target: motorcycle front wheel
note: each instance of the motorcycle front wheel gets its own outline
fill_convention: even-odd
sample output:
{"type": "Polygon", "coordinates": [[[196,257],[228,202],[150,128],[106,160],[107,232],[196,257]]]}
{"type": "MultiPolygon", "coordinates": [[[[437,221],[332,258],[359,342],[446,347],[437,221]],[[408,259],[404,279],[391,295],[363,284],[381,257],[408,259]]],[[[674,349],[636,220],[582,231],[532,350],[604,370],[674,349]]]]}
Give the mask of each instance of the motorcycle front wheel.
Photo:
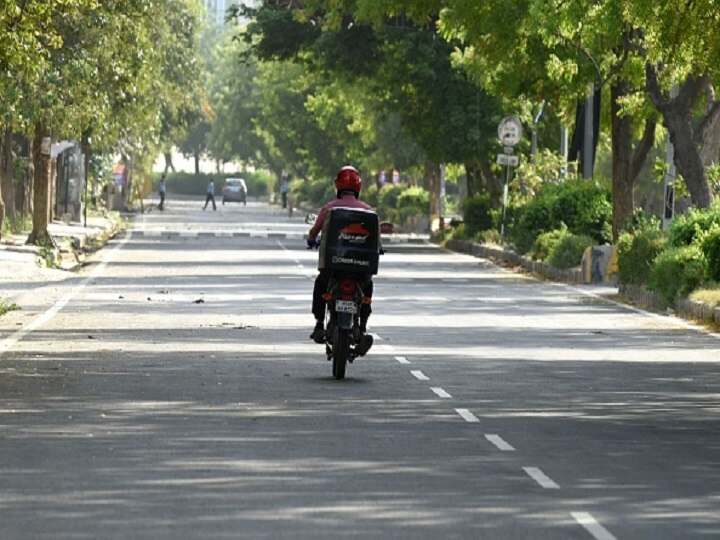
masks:
{"type": "Polygon", "coordinates": [[[332,348],[333,352],[333,376],[338,380],[344,379],[345,375],[346,366],[350,350],[350,330],[346,329],[337,329],[337,338],[332,348]]]}

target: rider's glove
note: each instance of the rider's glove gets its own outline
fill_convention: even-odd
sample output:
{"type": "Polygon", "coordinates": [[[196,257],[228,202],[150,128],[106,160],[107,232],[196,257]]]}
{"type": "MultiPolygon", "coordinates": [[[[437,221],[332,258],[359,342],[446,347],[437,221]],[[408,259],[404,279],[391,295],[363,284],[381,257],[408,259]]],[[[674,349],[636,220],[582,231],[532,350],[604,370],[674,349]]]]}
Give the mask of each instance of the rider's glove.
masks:
{"type": "Polygon", "coordinates": [[[316,243],[315,239],[307,238],[307,241],[306,239],[308,249],[312,249],[315,247],[316,243]]]}

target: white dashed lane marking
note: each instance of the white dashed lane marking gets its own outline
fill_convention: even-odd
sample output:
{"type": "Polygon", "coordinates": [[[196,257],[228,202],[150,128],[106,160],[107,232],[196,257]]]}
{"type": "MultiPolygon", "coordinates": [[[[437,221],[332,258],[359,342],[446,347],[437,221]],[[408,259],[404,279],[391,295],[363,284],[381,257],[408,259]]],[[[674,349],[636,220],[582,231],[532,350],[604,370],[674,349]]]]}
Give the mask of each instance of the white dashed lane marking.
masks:
{"type": "Polygon", "coordinates": [[[401,356],[396,356],[395,359],[401,364],[410,364],[410,360],[409,362],[405,357],[401,356]]]}
{"type": "Polygon", "coordinates": [[[414,370],[410,372],[415,378],[421,381],[428,381],[429,379],[422,371],[416,370],[414,370]]]}
{"type": "Polygon", "coordinates": [[[451,398],[452,396],[447,392],[443,389],[439,387],[431,387],[431,389],[438,397],[445,398],[451,398]]]}
{"type": "Polygon", "coordinates": [[[590,513],[584,512],[571,512],[571,514],[576,521],[582,526],[597,540],[617,540],[616,537],[601,525],[595,519],[590,513]]]}
{"type": "Polygon", "coordinates": [[[546,489],[558,489],[561,487],[546,475],[538,468],[534,467],[523,467],[523,470],[534,480],[542,487],[546,489]]]}
{"type": "Polygon", "coordinates": [[[459,408],[454,410],[464,419],[468,422],[471,423],[478,423],[480,420],[471,412],[467,409],[459,408]]]}
{"type": "Polygon", "coordinates": [[[494,445],[501,451],[515,451],[515,448],[508,443],[497,434],[486,434],[485,438],[494,445]]]}

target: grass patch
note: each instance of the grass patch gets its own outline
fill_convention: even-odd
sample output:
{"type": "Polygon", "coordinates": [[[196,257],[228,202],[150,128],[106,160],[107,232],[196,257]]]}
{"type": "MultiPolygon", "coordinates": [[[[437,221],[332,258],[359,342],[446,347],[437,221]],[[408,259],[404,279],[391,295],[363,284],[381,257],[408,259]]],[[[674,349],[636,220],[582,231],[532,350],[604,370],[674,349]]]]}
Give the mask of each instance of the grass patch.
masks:
{"type": "Polygon", "coordinates": [[[699,289],[695,291],[690,294],[690,299],[697,302],[701,302],[711,306],[716,307],[720,306],[720,286],[712,289],[699,289]]]}
{"type": "Polygon", "coordinates": [[[16,311],[21,309],[18,305],[14,303],[10,303],[2,299],[0,299],[0,316],[1,316],[11,311],[16,311]]]}

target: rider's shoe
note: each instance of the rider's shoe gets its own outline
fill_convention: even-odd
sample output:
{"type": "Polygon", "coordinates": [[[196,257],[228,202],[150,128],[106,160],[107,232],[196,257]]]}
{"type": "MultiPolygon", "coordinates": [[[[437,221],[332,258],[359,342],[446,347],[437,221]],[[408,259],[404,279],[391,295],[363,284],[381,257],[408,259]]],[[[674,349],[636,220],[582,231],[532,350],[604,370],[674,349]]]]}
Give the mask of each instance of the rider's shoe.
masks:
{"type": "Polygon", "coordinates": [[[313,341],[319,344],[325,343],[325,331],[323,322],[318,321],[313,331],[310,336],[313,341]]]}
{"type": "Polygon", "coordinates": [[[372,346],[374,341],[373,336],[368,334],[361,328],[361,335],[357,344],[355,347],[355,352],[357,356],[364,356],[369,351],[372,346]]]}

